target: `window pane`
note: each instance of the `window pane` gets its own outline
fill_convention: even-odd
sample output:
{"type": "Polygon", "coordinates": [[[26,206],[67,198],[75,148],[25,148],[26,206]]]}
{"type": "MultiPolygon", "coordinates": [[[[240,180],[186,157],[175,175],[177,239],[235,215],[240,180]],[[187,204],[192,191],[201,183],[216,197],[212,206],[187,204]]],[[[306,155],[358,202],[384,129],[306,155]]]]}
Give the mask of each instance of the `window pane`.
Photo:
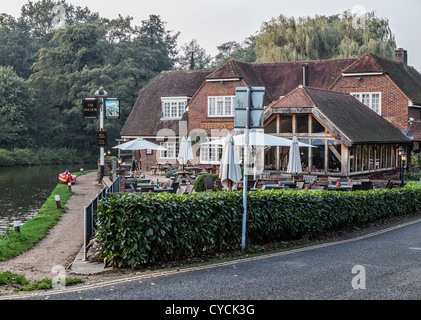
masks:
{"type": "Polygon", "coordinates": [[[209,98],[209,104],[208,108],[209,110],[209,115],[214,115],[216,114],[215,105],[215,98],[209,98]]]}
{"type": "Polygon", "coordinates": [[[232,103],[231,105],[232,98],[230,97],[226,97],[225,100],[225,115],[231,115],[232,113],[232,103]]]}
{"type": "Polygon", "coordinates": [[[178,109],[178,117],[182,117],[185,111],[185,102],[179,102],[178,109]]]}
{"type": "Polygon", "coordinates": [[[372,94],[372,110],[379,114],[380,114],[380,95],[378,94],[372,94]]]}
{"type": "Polygon", "coordinates": [[[357,93],[351,93],[352,96],[360,101],[361,101],[361,95],[357,93]]]}
{"type": "Polygon", "coordinates": [[[299,133],[307,133],[309,132],[308,125],[308,116],[307,114],[301,115],[302,114],[297,114],[296,117],[296,132],[299,133]]]}
{"type": "Polygon", "coordinates": [[[314,133],[325,133],[325,129],[323,125],[314,117],[312,119],[312,128],[311,132],[314,133]]]}
{"type": "Polygon", "coordinates": [[[368,94],[362,94],[361,102],[367,106],[370,107],[370,95],[368,94]]]}
{"type": "Polygon", "coordinates": [[[172,102],[171,105],[171,117],[173,118],[177,117],[177,102],[172,102]]]}
{"type": "Polygon", "coordinates": [[[164,103],[164,117],[170,117],[170,103],[166,103],[168,102],[164,103]]]}
{"type": "Polygon", "coordinates": [[[280,133],[292,133],[292,116],[290,115],[281,115],[280,118],[280,133]]]}
{"type": "Polygon", "coordinates": [[[316,146],[318,148],[313,148],[312,153],[313,151],[313,160],[312,158],[313,166],[312,171],[314,172],[318,171],[319,172],[324,172],[325,170],[324,161],[325,163],[325,141],[320,139],[315,139],[312,141],[312,145],[316,146]]]}
{"type": "Polygon", "coordinates": [[[329,171],[334,172],[341,172],[341,141],[339,140],[329,140],[328,143],[329,151],[328,155],[329,159],[328,160],[329,171]]]}
{"type": "MultiPolygon", "coordinates": [[[[302,165],[302,169],[304,172],[308,172],[309,170],[308,161],[309,163],[309,148],[307,147],[300,147],[300,156],[302,165]]],[[[309,140],[307,139],[299,139],[299,142],[309,144],[309,140]]]]}
{"type": "Polygon", "coordinates": [[[224,110],[223,108],[224,104],[223,102],[223,98],[219,97],[217,99],[217,115],[224,115],[224,110]]]}

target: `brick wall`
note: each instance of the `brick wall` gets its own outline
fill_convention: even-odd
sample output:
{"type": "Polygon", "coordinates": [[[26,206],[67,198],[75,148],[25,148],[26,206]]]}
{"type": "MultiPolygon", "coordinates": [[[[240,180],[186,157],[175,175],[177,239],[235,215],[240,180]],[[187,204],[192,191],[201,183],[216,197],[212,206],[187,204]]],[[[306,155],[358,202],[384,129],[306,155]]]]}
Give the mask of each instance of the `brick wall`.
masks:
{"type": "Polygon", "coordinates": [[[345,92],[349,93],[354,92],[381,92],[381,116],[393,124],[399,129],[404,130],[408,130],[408,119],[409,115],[408,104],[408,99],[394,84],[387,76],[384,75],[380,76],[360,76],[361,80],[358,80],[359,77],[343,77],[337,81],[331,89],[337,91],[345,92]]]}
{"type": "Polygon", "coordinates": [[[212,135],[212,130],[218,130],[223,129],[232,130],[234,118],[232,117],[207,117],[208,109],[208,96],[235,96],[235,91],[236,87],[243,87],[247,85],[242,81],[227,81],[225,82],[206,82],[189,103],[188,122],[188,132],[189,132],[195,129],[200,129],[205,130],[208,135],[212,135]]]}

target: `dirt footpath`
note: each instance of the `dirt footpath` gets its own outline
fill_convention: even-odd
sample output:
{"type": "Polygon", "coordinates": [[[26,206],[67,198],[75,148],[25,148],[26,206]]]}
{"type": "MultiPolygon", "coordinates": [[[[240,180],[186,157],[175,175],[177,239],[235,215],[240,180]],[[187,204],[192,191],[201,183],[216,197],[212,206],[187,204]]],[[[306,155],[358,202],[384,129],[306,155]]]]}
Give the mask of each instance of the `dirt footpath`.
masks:
{"type": "Polygon", "coordinates": [[[39,243],[29,250],[16,257],[9,260],[0,262],[0,272],[9,271],[23,275],[29,280],[40,280],[44,278],[52,278],[57,276],[57,271],[53,273],[52,269],[57,266],[62,266],[65,268],[74,260],[77,254],[82,249],[84,238],[84,207],[89,204],[91,200],[95,198],[101,189],[97,182],[97,173],[93,172],[78,177],[76,183],[72,186],[72,190],[75,194],[69,199],[66,205],[67,209],[58,222],[39,243]]]}

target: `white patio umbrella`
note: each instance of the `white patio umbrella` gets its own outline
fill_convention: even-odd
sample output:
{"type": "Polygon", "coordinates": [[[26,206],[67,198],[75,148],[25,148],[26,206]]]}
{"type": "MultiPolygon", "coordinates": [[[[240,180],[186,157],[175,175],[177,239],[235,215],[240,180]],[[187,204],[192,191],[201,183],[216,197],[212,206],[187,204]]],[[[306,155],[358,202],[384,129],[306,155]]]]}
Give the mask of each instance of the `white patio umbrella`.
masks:
{"type": "Polygon", "coordinates": [[[293,176],[302,172],[301,160],[299,143],[296,136],[294,136],[292,142],[289,153],[289,160],[287,168],[287,173],[289,173],[293,175],[293,176]]]}
{"type": "Polygon", "coordinates": [[[167,149],[163,147],[143,139],[144,138],[137,138],[137,139],[115,146],[112,148],[117,148],[121,150],[142,150],[146,149],[157,150],[165,150],[167,149]]]}
{"type": "Polygon", "coordinates": [[[241,181],[242,177],[241,169],[237,152],[235,146],[232,134],[228,134],[225,139],[225,143],[223,147],[223,151],[221,160],[219,177],[221,180],[222,185],[226,187],[230,190],[234,187],[241,181]]]}
{"type": "Polygon", "coordinates": [[[187,140],[183,137],[180,144],[178,157],[177,158],[178,162],[183,165],[183,168],[187,163],[188,161],[193,160],[193,155],[191,139],[189,136],[187,140]]]}
{"type": "MultiPolygon", "coordinates": [[[[292,143],[292,140],[268,134],[257,132],[249,132],[249,146],[281,146],[290,147],[292,143]]],[[[242,135],[237,135],[233,137],[235,145],[239,145],[241,146],[245,144],[245,134],[240,134],[242,135]]],[[[202,143],[203,144],[211,144],[224,145],[225,138],[220,139],[202,143]]],[[[316,147],[311,145],[300,142],[298,142],[300,147],[316,147]]]]}

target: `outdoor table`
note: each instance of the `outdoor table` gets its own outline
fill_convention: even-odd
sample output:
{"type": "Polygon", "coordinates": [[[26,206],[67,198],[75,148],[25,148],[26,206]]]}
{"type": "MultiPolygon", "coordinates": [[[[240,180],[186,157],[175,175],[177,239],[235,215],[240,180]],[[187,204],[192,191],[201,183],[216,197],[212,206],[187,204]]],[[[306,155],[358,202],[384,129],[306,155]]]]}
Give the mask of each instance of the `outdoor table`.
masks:
{"type": "Polygon", "coordinates": [[[157,193],[164,192],[169,192],[173,191],[173,188],[171,187],[164,188],[160,187],[155,187],[154,189],[153,187],[153,192],[157,193]]]}
{"type": "Polygon", "coordinates": [[[186,179],[191,183],[189,184],[193,184],[193,183],[188,172],[175,172],[174,175],[176,176],[175,181],[175,182],[179,182],[180,179],[186,179]]]}
{"type": "Polygon", "coordinates": [[[198,167],[185,167],[184,169],[188,171],[192,171],[193,173],[197,175],[198,174],[202,171],[202,168],[198,167]]]}
{"type": "Polygon", "coordinates": [[[285,189],[286,187],[283,183],[280,187],[278,184],[266,184],[266,189],[285,189]]]}
{"type": "Polygon", "coordinates": [[[156,186],[155,184],[145,183],[137,183],[137,189],[135,190],[143,192],[148,192],[149,190],[153,190],[156,186]]]}
{"type": "Polygon", "coordinates": [[[352,190],[352,185],[341,184],[341,186],[332,185],[328,185],[328,190],[344,191],[348,191],[352,190]]]}
{"type": "Polygon", "coordinates": [[[279,180],[282,184],[283,185],[290,187],[294,187],[296,186],[296,182],[292,181],[287,181],[279,180]]]}

